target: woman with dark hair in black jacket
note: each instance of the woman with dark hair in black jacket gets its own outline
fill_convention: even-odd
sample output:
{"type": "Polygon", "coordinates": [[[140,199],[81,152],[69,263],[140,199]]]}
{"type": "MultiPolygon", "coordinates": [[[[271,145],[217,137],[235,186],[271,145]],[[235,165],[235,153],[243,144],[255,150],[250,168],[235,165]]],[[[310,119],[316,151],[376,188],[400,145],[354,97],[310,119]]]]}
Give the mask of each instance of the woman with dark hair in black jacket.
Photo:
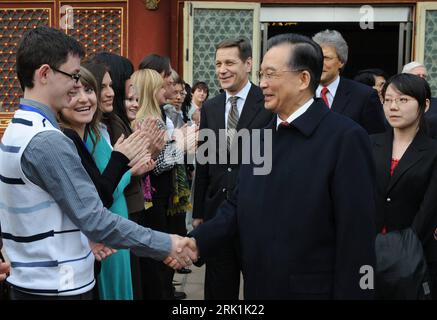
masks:
{"type": "MultiPolygon", "coordinates": [[[[423,247],[426,260],[431,278],[431,292],[436,299],[437,289],[436,285],[437,263],[437,242],[434,238],[434,231],[437,225],[437,142],[427,135],[424,119],[424,114],[429,106],[429,84],[421,78],[411,74],[398,74],[389,79],[383,90],[385,116],[392,128],[386,132],[371,136],[376,172],[377,209],[376,216],[377,232],[383,235],[393,231],[399,231],[410,228],[416,233],[423,247]]],[[[378,295],[378,287],[376,287],[377,297],[389,299],[393,297],[378,295]]]]}

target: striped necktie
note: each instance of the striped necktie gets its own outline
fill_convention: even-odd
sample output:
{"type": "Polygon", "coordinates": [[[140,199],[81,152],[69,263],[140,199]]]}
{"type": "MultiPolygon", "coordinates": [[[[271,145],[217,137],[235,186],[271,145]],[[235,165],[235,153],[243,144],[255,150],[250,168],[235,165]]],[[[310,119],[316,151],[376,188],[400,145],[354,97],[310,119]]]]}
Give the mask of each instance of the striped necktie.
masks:
{"type": "Polygon", "coordinates": [[[231,108],[228,116],[227,129],[227,144],[228,150],[229,150],[236,132],[237,124],[238,124],[239,116],[237,105],[237,101],[239,97],[235,96],[231,96],[229,99],[231,106],[231,108]]]}

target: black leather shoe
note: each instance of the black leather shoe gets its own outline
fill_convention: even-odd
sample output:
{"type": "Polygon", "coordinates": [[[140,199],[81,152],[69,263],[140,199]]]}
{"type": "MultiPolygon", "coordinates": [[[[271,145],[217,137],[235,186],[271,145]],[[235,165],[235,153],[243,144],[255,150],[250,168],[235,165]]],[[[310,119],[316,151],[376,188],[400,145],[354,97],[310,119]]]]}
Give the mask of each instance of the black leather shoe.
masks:
{"type": "Polygon", "coordinates": [[[186,298],[187,296],[185,292],[179,291],[174,291],[174,299],[177,300],[181,300],[186,298]]]}
{"type": "Polygon", "coordinates": [[[178,270],[177,269],[177,273],[182,274],[188,274],[192,272],[192,270],[187,268],[182,268],[178,270]]]}

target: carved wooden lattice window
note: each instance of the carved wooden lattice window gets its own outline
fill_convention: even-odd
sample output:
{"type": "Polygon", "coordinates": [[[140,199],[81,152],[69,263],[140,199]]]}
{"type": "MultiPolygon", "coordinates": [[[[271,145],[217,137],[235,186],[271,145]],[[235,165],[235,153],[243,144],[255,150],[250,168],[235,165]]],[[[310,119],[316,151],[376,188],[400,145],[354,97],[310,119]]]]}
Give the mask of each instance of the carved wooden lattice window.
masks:
{"type": "Polygon", "coordinates": [[[18,44],[23,33],[32,28],[43,25],[50,25],[50,9],[19,9],[21,8],[12,9],[2,8],[0,11],[0,95],[0,112],[13,112],[18,105],[19,99],[22,93],[16,74],[15,67],[15,55],[18,44]]]}
{"type": "Polygon", "coordinates": [[[216,78],[215,71],[215,46],[224,39],[243,36],[251,40],[253,50],[252,81],[257,84],[257,74],[259,63],[259,33],[259,9],[260,5],[255,3],[245,3],[231,2],[227,3],[195,1],[191,2],[186,1],[185,4],[185,12],[187,32],[184,36],[185,44],[184,52],[188,53],[185,60],[184,69],[184,80],[190,83],[194,83],[197,81],[205,81],[208,85],[211,97],[219,93],[219,84],[216,78]]]}
{"type": "Polygon", "coordinates": [[[87,57],[103,51],[112,52],[118,54],[123,54],[122,50],[123,46],[123,8],[85,8],[73,7],[72,12],[73,12],[72,17],[73,23],[71,29],[67,29],[67,34],[71,35],[85,46],[87,57]]]}
{"type": "Polygon", "coordinates": [[[415,43],[416,41],[415,50],[416,48],[415,60],[424,63],[428,73],[427,80],[430,85],[432,94],[435,98],[437,91],[437,67],[436,63],[437,55],[437,2],[420,2],[417,4],[416,17],[416,26],[415,43]]]}

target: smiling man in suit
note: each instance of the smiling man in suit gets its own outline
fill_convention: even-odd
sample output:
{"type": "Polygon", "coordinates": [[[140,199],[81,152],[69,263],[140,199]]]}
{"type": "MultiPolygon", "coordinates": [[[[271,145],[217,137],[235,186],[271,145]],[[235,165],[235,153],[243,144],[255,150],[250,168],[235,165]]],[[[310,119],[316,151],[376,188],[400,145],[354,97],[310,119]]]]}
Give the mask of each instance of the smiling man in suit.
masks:
{"type": "Polygon", "coordinates": [[[268,48],[261,65],[260,82],[265,98],[265,108],[277,114],[262,131],[261,144],[271,144],[272,171],[267,175],[255,175],[256,164],[241,164],[237,187],[230,198],[219,208],[214,218],[204,223],[191,232],[201,257],[213,256],[223,240],[238,235],[241,252],[244,281],[244,295],[246,299],[367,299],[372,297],[371,287],[362,282],[363,269],[369,270],[375,264],[374,240],[376,232],[374,222],[375,207],[374,192],[374,171],[369,137],[361,127],[348,118],[328,110],[321,99],[313,98],[322,73],[323,57],[321,48],[309,38],[295,34],[282,34],[269,39],[268,48]]]}
{"type": "MultiPolygon", "coordinates": [[[[249,81],[249,77],[252,67],[252,49],[249,41],[244,38],[224,40],[216,46],[215,67],[217,77],[224,92],[205,102],[201,110],[200,130],[205,129],[213,130],[215,136],[219,138],[219,130],[227,130],[227,146],[216,146],[215,163],[196,164],[195,187],[193,213],[193,227],[196,227],[204,221],[213,218],[217,209],[224,200],[228,198],[235,186],[241,159],[241,146],[239,149],[239,161],[235,164],[230,164],[229,147],[236,144],[241,145],[241,140],[232,138],[238,136],[231,130],[252,129],[260,129],[267,125],[272,118],[272,114],[264,108],[264,99],[261,89],[249,81]],[[220,163],[219,154],[223,148],[227,148],[227,163],[220,163]]],[[[220,249],[206,261],[205,288],[205,299],[238,299],[239,295],[241,264],[236,241],[230,241],[222,245],[220,249]]]]}
{"type": "Polygon", "coordinates": [[[346,42],[340,33],[334,30],[325,30],[314,35],[313,40],[321,46],[323,51],[324,59],[323,71],[321,76],[320,83],[316,91],[316,96],[322,98],[325,103],[331,110],[342,114],[352,119],[360,125],[370,134],[383,132],[385,131],[384,116],[382,106],[376,90],[355,81],[344,78],[340,74],[347,62],[348,56],[348,47],[346,42]]]}

